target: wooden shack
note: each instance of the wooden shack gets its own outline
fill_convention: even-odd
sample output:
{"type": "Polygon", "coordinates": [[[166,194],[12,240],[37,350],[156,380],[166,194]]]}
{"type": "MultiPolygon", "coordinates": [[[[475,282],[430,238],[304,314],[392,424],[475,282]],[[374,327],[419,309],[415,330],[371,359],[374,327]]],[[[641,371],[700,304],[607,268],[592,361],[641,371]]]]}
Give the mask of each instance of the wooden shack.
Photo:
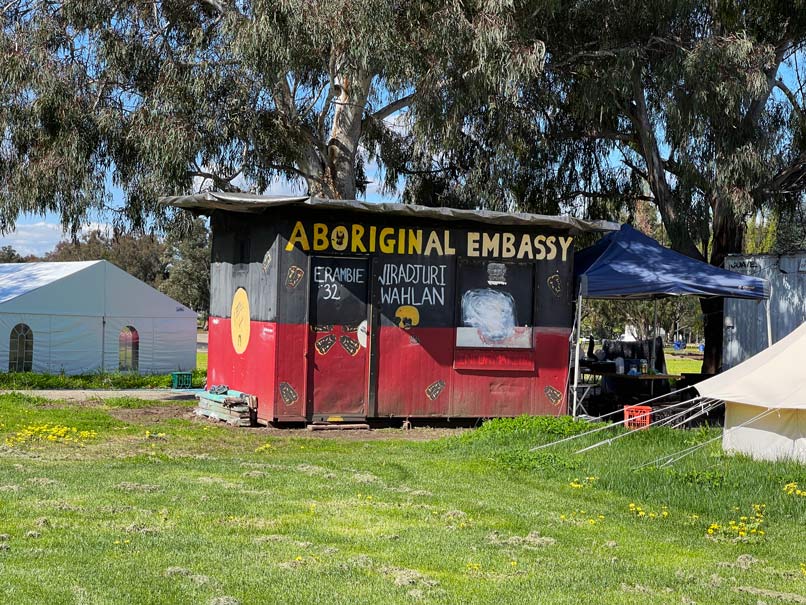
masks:
{"type": "Polygon", "coordinates": [[[211,305],[209,325],[208,385],[223,385],[256,398],[258,422],[336,422],[388,418],[467,418],[566,413],[569,343],[572,324],[574,238],[577,233],[608,228],[603,224],[562,217],[302,198],[223,193],[204,194],[167,198],[163,202],[210,216],[212,232],[211,305]]]}

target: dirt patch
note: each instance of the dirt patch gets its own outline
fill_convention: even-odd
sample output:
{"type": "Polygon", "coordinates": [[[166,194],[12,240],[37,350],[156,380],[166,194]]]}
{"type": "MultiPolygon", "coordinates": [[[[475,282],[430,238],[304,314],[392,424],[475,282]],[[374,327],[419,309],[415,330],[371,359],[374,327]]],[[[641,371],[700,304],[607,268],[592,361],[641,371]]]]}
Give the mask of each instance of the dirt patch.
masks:
{"type": "Polygon", "coordinates": [[[35,477],[33,478],[26,479],[26,483],[37,486],[43,487],[52,486],[58,482],[49,478],[41,477],[35,477]]]}
{"type": "Polygon", "coordinates": [[[520,546],[529,549],[536,549],[556,544],[556,539],[549,537],[540,535],[537,531],[533,531],[525,536],[519,536],[515,535],[505,539],[499,532],[495,531],[489,534],[487,538],[490,544],[498,546],[520,546]]]}
{"type": "MultiPolygon", "coordinates": [[[[41,389],[19,390],[0,390],[0,394],[8,394],[15,393],[52,400],[56,402],[67,402],[71,405],[85,405],[89,407],[103,405],[103,400],[108,399],[128,398],[144,400],[165,401],[183,401],[192,400],[194,396],[192,392],[176,392],[170,389],[155,388],[151,389],[41,389]]],[[[58,404],[52,407],[60,407],[58,404]]]]}
{"type": "Polygon", "coordinates": [[[422,426],[406,430],[382,426],[366,430],[308,431],[301,425],[287,426],[233,427],[225,423],[196,416],[192,403],[193,395],[175,392],[165,389],[78,390],[45,390],[15,391],[52,400],[53,404],[45,404],[40,406],[57,408],[72,406],[103,408],[113,417],[126,423],[153,424],[174,418],[184,419],[233,431],[247,431],[254,434],[276,437],[355,441],[398,440],[407,441],[428,441],[459,434],[470,429],[466,426],[422,426]],[[130,398],[136,400],[163,402],[158,405],[144,405],[140,407],[106,407],[104,399],[130,398]]]}
{"type": "Polygon", "coordinates": [[[187,406],[179,405],[162,405],[160,406],[151,406],[139,408],[119,408],[109,409],[108,413],[116,419],[129,423],[149,424],[158,423],[162,421],[176,418],[191,419],[196,418],[193,410],[187,406]]]}
{"type": "Polygon", "coordinates": [[[131,482],[122,482],[115,486],[115,488],[120,491],[129,492],[154,493],[162,490],[161,486],[147,484],[143,484],[131,482]]]}
{"type": "Polygon", "coordinates": [[[745,570],[750,569],[754,565],[765,561],[756,558],[749,554],[743,554],[738,556],[736,562],[722,562],[718,563],[718,567],[735,568],[745,570]]]}
{"type": "Polygon", "coordinates": [[[806,597],[793,593],[786,593],[749,586],[742,586],[734,589],[737,592],[750,594],[756,596],[770,598],[789,603],[806,604],[806,597]]]}
{"type": "Polygon", "coordinates": [[[383,574],[391,578],[396,586],[416,586],[431,587],[439,585],[439,582],[423,574],[416,570],[387,566],[383,566],[379,571],[383,574]]]}
{"type": "Polygon", "coordinates": [[[200,419],[198,421],[212,424],[235,431],[248,431],[255,434],[273,437],[330,440],[353,441],[376,441],[391,440],[414,441],[429,441],[460,434],[470,429],[464,427],[419,427],[406,430],[399,428],[389,428],[385,427],[359,430],[319,431],[308,431],[303,426],[287,427],[264,426],[247,428],[231,427],[226,424],[200,419]]]}

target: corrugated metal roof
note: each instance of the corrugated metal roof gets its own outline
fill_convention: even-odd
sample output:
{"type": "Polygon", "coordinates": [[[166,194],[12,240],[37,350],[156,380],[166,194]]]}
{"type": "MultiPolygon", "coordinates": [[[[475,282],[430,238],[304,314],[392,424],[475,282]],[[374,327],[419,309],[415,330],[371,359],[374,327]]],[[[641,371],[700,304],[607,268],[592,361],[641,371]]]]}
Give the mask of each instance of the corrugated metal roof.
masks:
{"type": "Polygon", "coordinates": [[[461,220],[501,225],[530,226],[542,226],[578,232],[605,231],[617,231],[620,225],[607,221],[588,221],[567,216],[553,216],[524,213],[509,213],[484,210],[470,210],[446,208],[438,208],[396,203],[372,203],[353,200],[334,200],[303,196],[268,196],[244,193],[214,192],[206,192],[195,195],[162,197],[160,203],[176,207],[201,211],[223,210],[232,212],[259,213],[270,209],[291,206],[321,207],[329,209],[382,214],[418,218],[427,218],[444,221],[457,221],[461,220]]]}
{"type": "Polygon", "coordinates": [[[57,281],[72,274],[76,273],[103,261],[97,260],[95,261],[58,262],[8,263],[0,263],[0,304],[57,281]]]}

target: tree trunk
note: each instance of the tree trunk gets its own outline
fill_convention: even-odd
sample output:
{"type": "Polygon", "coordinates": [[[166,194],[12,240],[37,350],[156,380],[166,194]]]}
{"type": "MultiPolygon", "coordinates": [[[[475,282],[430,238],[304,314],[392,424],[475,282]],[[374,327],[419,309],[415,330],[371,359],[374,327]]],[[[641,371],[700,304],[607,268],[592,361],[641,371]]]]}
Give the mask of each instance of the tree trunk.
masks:
{"type": "MultiPolygon", "coordinates": [[[[717,200],[713,205],[713,228],[712,249],[710,264],[721,267],[728,253],[741,253],[744,227],[743,223],[735,214],[729,203],[724,200],[717,200]]],[[[722,364],[724,321],[724,297],[708,299],[701,299],[701,308],[703,313],[704,335],[705,342],[702,369],[702,373],[716,373],[720,371],[722,364]]]]}
{"type": "Polygon", "coordinates": [[[651,120],[648,112],[643,84],[641,78],[641,65],[636,65],[632,72],[632,89],[633,103],[627,111],[638,138],[639,151],[645,162],[647,169],[647,180],[663,223],[674,249],[695,259],[704,260],[688,231],[683,214],[678,211],[678,203],[669,184],[651,120]]]}
{"type": "Polygon", "coordinates": [[[333,199],[354,199],[356,195],[356,162],[359,143],[362,132],[362,121],[371,85],[372,75],[365,72],[340,76],[335,79],[334,85],[337,92],[334,102],[335,108],[328,141],[325,146],[326,154],[308,154],[307,163],[303,171],[310,176],[306,178],[309,195],[333,199]]]}

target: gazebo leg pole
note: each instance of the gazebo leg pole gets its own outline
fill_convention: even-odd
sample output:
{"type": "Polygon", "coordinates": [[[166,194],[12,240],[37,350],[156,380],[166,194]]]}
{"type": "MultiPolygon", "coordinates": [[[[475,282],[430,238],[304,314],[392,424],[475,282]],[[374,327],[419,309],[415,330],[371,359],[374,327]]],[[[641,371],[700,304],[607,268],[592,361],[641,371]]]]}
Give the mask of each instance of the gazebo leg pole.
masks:
{"type": "Polygon", "coordinates": [[[578,405],[578,390],[579,370],[580,348],[581,326],[582,304],[582,296],[580,295],[577,301],[577,315],[575,327],[575,354],[574,373],[573,396],[572,417],[576,418],[578,405]]]}
{"type": "MultiPolygon", "coordinates": [[[[652,369],[654,369],[655,365],[655,349],[656,345],[658,328],[657,309],[657,297],[653,301],[653,336],[650,348],[650,358],[647,370],[650,374],[652,369]]],[[[650,393],[654,398],[654,381],[650,380],[650,393]]]]}
{"type": "Polygon", "coordinates": [[[766,318],[767,338],[768,347],[772,346],[772,331],[771,314],[771,310],[770,306],[771,298],[765,301],[766,318]]]}

